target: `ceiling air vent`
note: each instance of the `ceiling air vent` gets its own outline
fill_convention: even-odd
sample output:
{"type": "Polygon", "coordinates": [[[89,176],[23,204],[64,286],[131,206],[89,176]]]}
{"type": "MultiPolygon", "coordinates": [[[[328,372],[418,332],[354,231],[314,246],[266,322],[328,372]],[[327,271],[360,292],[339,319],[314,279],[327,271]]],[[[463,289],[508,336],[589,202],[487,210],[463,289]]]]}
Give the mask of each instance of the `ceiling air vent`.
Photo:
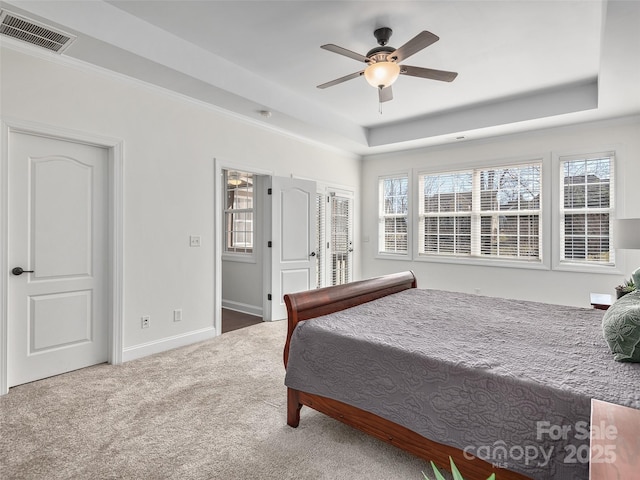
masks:
{"type": "Polygon", "coordinates": [[[61,53],[75,40],[75,36],[48,26],[3,10],[0,14],[0,34],[11,37],[54,52],[61,53]]]}

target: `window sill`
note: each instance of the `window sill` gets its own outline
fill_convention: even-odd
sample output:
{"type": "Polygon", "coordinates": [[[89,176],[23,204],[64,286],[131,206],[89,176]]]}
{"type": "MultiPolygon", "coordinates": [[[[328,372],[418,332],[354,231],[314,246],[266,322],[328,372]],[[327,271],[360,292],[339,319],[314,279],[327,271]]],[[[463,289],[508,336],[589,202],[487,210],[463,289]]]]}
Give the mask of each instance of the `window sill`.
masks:
{"type": "Polygon", "coordinates": [[[624,272],[620,266],[590,265],[575,263],[570,263],[559,263],[553,266],[553,270],[558,271],[584,273],[599,274],[620,275],[624,275],[624,272]]]}
{"type": "Polygon", "coordinates": [[[255,254],[242,254],[226,253],[222,253],[222,261],[228,261],[244,263],[257,263],[257,259],[255,254]]]}
{"type": "Polygon", "coordinates": [[[407,254],[396,254],[390,253],[378,252],[375,257],[376,259],[397,260],[402,260],[409,261],[413,259],[407,254]]]}
{"type": "Polygon", "coordinates": [[[505,259],[452,256],[437,256],[419,255],[415,260],[420,262],[437,263],[445,263],[462,265],[481,266],[487,267],[510,268],[541,270],[549,270],[550,266],[539,260],[533,261],[523,261],[505,259]]]}

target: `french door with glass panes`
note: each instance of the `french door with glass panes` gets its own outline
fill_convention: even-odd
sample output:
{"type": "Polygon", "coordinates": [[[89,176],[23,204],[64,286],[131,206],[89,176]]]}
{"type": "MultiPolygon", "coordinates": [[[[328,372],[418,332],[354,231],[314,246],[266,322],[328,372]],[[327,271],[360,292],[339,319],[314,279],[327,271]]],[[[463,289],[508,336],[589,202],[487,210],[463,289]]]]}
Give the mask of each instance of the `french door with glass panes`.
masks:
{"type": "Polygon", "coordinates": [[[326,286],[338,285],[350,282],[352,278],[353,262],[353,217],[352,213],[353,205],[353,195],[349,192],[343,192],[330,190],[326,193],[318,193],[316,197],[317,221],[317,276],[316,283],[318,288],[326,286]]]}

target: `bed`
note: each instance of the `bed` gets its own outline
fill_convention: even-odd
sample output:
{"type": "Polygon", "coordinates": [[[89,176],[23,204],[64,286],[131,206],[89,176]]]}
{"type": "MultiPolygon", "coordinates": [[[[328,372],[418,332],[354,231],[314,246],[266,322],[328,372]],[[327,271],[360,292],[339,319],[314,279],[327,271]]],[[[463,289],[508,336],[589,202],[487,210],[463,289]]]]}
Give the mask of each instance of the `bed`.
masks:
{"type": "Polygon", "coordinates": [[[287,393],[287,424],[293,427],[299,426],[301,406],[307,406],[445,468],[451,456],[468,480],[484,480],[495,471],[499,480],[540,479],[578,480],[588,478],[588,461],[590,402],[594,398],[640,409],[640,364],[614,362],[600,331],[603,311],[433,290],[418,290],[413,272],[403,272],[338,286],[286,295],[288,331],[284,352],[287,393]]]}

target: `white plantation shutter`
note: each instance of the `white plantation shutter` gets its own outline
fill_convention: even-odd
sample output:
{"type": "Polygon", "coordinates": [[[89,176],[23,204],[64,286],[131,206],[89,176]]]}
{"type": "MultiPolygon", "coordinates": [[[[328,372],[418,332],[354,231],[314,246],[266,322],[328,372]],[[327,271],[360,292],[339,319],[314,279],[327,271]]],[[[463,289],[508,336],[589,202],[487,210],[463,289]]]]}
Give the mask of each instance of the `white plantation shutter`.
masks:
{"type": "Polygon", "coordinates": [[[573,263],[607,265],[615,265],[614,251],[610,241],[610,230],[614,209],[614,156],[612,152],[579,157],[560,157],[561,194],[560,211],[561,231],[560,248],[560,262],[573,263]]]}

